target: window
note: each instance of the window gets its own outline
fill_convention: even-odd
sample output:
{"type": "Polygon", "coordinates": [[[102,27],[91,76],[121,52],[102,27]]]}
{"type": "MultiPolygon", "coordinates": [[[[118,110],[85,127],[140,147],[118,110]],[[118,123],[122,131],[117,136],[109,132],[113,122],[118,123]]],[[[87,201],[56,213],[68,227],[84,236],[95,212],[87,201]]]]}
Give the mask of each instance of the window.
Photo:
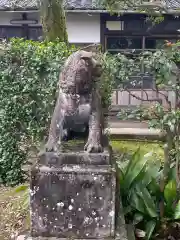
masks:
{"type": "Polygon", "coordinates": [[[141,31],[139,30],[143,29],[144,25],[144,19],[140,20],[132,19],[134,20],[130,20],[126,21],[125,25],[125,29],[129,31],[141,31]]]}
{"type": "Polygon", "coordinates": [[[34,40],[38,40],[41,35],[42,37],[42,27],[40,26],[36,27],[22,26],[0,26],[0,38],[3,39],[8,39],[17,37],[19,38],[23,38],[34,40]]]}
{"type": "Polygon", "coordinates": [[[4,27],[0,27],[0,38],[5,39],[14,38],[12,37],[17,37],[21,38],[23,35],[23,29],[22,27],[2,26],[4,27]]]}
{"type": "Polygon", "coordinates": [[[146,37],[145,40],[145,50],[150,50],[161,49],[165,43],[165,40],[168,40],[168,41],[172,42],[172,43],[177,41],[177,39],[166,38],[166,39],[164,37],[162,38],[158,38],[146,37]]]}
{"type": "Polygon", "coordinates": [[[39,40],[39,36],[40,37],[43,35],[42,30],[42,28],[40,27],[29,27],[28,32],[28,36],[29,34],[28,38],[32,40],[39,40]]]}
{"type": "Polygon", "coordinates": [[[117,20],[115,21],[106,21],[106,28],[110,31],[114,31],[112,30],[117,31],[123,31],[124,29],[124,21],[121,21],[117,20]]]}
{"type": "Polygon", "coordinates": [[[142,49],[142,38],[140,37],[108,37],[107,40],[107,46],[106,44],[107,50],[113,51],[114,49],[115,51],[129,49],[142,49]]]}

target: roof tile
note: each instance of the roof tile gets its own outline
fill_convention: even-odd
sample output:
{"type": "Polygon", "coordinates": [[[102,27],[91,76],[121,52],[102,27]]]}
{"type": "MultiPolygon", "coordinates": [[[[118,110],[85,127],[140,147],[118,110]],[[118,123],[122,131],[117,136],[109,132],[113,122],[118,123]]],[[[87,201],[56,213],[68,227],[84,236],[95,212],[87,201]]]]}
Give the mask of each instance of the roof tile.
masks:
{"type": "MultiPolygon", "coordinates": [[[[3,9],[8,10],[26,9],[30,10],[31,9],[38,9],[38,4],[39,0],[0,0],[0,9],[3,10],[3,9]]],[[[66,7],[66,9],[102,9],[101,7],[97,6],[96,2],[98,1],[94,0],[64,0],[64,3],[66,7]]],[[[173,9],[175,9],[180,8],[180,0],[165,0],[162,2],[165,2],[168,8],[173,9]]]]}

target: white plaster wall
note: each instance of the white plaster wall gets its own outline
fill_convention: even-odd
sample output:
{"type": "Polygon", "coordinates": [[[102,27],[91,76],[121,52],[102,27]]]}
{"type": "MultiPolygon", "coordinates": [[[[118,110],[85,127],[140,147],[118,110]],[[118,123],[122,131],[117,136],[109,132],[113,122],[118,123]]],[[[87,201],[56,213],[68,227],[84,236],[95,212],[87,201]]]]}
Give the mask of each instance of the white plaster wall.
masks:
{"type": "Polygon", "coordinates": [[[17,12],[6,12],[0,11],[0,25],[11,25],[10,20],[14,19],[18,19],[21,18],[21,14],[17,12]]]}
{"type": "Polygon", "coordinates": [[[69,42],[80,43],[100,43],[100,15],[98,14],[94,14],[89,16],[87,13],[76,13],[70,14],[71,13],[67,14],[67,30],[68,34],[69,42]]]}
{"type": "MultiPolygon", "coordinates": [[[[95,14],[89,15],[86,13],[67,13],[66,19],[67,21],[67,29],[69,41],[71,43],[99,43],[100,41],[100,16],[99,14],[95,14]]],[[[0,11],[0,25],[11,25],[10,20],[15,19],[19,19],[21,18],[21,14],[17,12],[4,12],[0,11]]],[[[34,19],[38,20],[39,25],[40,23],[40,19],[38,11],[33,13],[28,13],[28,19],[34,19]]]]}

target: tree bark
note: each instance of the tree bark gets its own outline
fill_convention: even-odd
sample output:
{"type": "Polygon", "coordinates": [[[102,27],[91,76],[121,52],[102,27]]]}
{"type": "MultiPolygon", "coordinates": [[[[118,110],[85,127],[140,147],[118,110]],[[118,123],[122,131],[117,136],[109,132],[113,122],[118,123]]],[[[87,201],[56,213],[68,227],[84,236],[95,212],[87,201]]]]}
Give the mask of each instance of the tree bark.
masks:
{"type": "Polygon", "coordinates": [[[68,43],[68,37],[66,27],[66,21],[65,12],[63,6],[63,0],[42,0],[40,1],[41,19],[43,30],[44,38],[48,41],[54,41],[58,38],[60,42],[64,42],[68,43]]]}

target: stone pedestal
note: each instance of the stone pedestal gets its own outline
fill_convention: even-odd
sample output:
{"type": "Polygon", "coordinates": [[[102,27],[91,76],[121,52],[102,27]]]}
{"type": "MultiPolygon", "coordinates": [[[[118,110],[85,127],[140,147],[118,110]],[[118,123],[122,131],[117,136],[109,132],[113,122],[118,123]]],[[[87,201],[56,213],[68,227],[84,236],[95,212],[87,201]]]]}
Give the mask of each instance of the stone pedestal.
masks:
{"type": "Polygon", "coordinates": [[[115,206],[116,184],[116,174],[110,163],[110,154],[107,152],[96,154],[88,154],[82,151],[73,152],[49,153],[41,153],[37,162],[33,167],[31,171],[30,199],[31,215],[31,234],[32,239],[61,239],[65,238],[82,239],[98,239],[115,238],[115,206]]]}

